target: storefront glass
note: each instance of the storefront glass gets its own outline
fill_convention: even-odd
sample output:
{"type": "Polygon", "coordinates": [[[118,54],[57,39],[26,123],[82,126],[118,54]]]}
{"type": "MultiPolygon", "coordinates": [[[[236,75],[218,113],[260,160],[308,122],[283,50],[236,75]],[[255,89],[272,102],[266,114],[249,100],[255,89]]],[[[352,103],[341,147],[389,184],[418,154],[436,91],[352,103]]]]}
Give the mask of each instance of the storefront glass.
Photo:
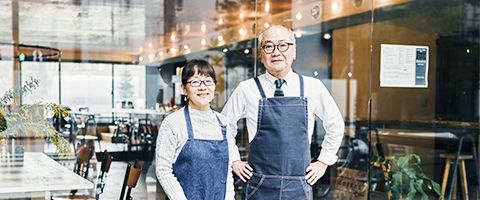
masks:
{"type": "MultiPolygon", "coordinates": [[[[219,111],[241,81],[266,73],[260,60],[256,38],[261,31],[276,23],[294,30],[296,41],[296,59],[293,65],[295,72],[321,80],[332,95],[344,119],[346,127],[338,161],[314,187],[314,199],[386,199],[390,197],[406,197],[438,199],[441,195],[463,197],[468,193],[470,199],[476,199],[479,188],[477,153],[480,125],[479,75],[480,61],[480,2],[475,0],[427,0],[419,1],[397,0],[269,0],[163,1],[60,1],[44,2],[22,1],[0,1],[0,94],[13,87],[17,87],[30,76],[41,79],[40,87],[20,102],[28,104],[38,101],[59,102],[76,110],[81,107],[89,107],[90,111],[111,114],[112,108],[121,108],[123,102],[131,102],[137,108],[155,109],[168,112],[182,105],[179,71],[190,59],[206,59],[215,67],[218,81],[212,108],[219,111]],[[28,43],[59,48],[63,51],[61,65],[54,61],[35,62],[32,50],[24,63],[20,63],[19,51],[11,43],[12,39],[17,43],[28,43]],[[459,168],[452,162],[450,175],[446,176],[445,170],[458,154],[463,156],[458,160],[459,168]],[[453,168],[459,181],[455,184],[453,168]]],[[[311,147],[313,160],[320,150],[325,132],[321,120],[317,118],[311,147]]],[[[247,159],[248,143],[245,121],[240,121],[237,140],[243,159],[247,159]]],[[[237,180],[236,187],[240,199],[242,183],[237,180]]]]}

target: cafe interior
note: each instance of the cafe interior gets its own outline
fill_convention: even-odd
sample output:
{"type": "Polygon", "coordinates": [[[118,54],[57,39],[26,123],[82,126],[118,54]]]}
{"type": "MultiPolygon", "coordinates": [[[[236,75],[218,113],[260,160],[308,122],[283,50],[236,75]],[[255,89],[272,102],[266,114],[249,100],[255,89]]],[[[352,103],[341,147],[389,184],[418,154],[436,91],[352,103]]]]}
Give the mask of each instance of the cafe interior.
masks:
{"type": "MultiPolygon", "coordinates": [[[[155,153],[158,130],[166,116],[185,105],[185,99],[181,89],[181,68],[191,59],[205,59],[214,67],[217,79],[215,97],[211,104],[212,109],[220,112],[231,94],[240,82],[266,73],[259,55],[258,34],[275,23],[293,30],[296,39],[296,58],[292,67],[295,72],[321,80],[332,95],[345,121],[344,137],[338,153],[338,160],[313,187],[313,199],[480,199],[480,176],[478,148],[480,140],[480,71],[480,0],[142,0],[0,0],[0,199],[166,199],[155,173],[155,153]]],[[[248,160],[249,143],[245,120],[239,120],[236,141],[242,160],[248,160]]],[[[321,119],[316,119],[310,150],[312,158],[318,157],[325,134],[321,119]]],[[[245,183],[234,176],[235,199],[243,199],[245,183]]]]}

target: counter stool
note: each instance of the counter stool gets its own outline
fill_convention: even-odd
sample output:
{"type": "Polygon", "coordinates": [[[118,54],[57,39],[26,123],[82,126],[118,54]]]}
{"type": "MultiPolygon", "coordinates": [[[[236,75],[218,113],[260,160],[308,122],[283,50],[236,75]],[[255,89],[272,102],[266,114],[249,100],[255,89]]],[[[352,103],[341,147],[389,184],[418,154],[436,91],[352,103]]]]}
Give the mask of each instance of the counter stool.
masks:
{"type": "Polygon", "coordinates": [[[457,183],[456,179],[457,173],[457,168],[460,168],[460,173],[462,184],[463,195],[465,199],[469,199],[467,179],[465,164],[465,160],[473,160],[473,172],[475,173],[475,177],[470,177],[475,179],[477,186],[475,187],[476,193],[475,191],[474,199],[480,199],[479,190],[480,192],[480,176],[478,168],[478,162],[476,142],[472,134],[466,134],[459,138],[457,149],[455,154],[445,154],[439,155],[446,159],[445,165],[445,169],[443,178],[442,183],[442,194],[444,199],[449,200],[456,197],[456,187],[457,183]],[[450,168],[453,170],[452,177],[453,182],[449,186],[449,191],[448,196],[445,196],[445,191],[449,178],[449,174],[450,168]],[[471,151],[467,153],[462,152],[462,147],[465,142],[471,142],[471,151]],[[454,167],[450,167],[450,164],[453,160],[453,166],[454,167]]]}
{"type": "MultiPolygon", "coordinates": [[[[467,178],[466,173],[465,160],[471,160],[473,159],[473,155],[469,154],[471,155],[464,154],[464,155],[457,156],[460,163],[459,167],[460,171],[461,185],[462,191],[466,200],[468,200],[468,189],[467,178]]],[[[452,153],[450,154],[441,154],[440,157],[445,159],[445,165],[441,188],[442,196],[444,196],[446,188],[452,161],[456,159],[456,154],[452,153]]],[[[453,177],[453,180],[452,185],[453,183],[456,190],[457,186],[457,181],[456,177],[453,177]]]]}

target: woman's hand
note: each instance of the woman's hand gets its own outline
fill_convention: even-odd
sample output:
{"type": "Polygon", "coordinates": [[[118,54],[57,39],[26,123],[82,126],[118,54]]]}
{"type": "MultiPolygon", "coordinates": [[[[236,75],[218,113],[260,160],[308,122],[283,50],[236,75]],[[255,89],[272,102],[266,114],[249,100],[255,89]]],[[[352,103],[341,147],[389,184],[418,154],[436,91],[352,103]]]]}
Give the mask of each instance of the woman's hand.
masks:
{"type": "Polygon", "coordinates": [[[324,174],[328,166],[328,165],[320,161],[318,161],[311,163],[306,170],[307,174],[305,177],[307,181],[310,185],[314,185],[324,174]]]}
{"type": "Polygon", "coordinates": [[[235,174],[238,175],[243,182],[247,182],[250,179],[253,174],[253,170],[251,166],[249,166],[247,162],[238,160],[232,162],[232,169],[235,174]]]}

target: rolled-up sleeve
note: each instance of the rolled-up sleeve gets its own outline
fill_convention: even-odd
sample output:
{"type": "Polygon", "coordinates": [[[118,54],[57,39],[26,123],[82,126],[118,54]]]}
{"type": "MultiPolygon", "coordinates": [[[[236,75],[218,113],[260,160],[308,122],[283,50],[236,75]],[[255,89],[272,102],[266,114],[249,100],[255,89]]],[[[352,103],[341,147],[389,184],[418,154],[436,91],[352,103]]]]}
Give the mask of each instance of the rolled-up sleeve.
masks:
{"type": "Polygon", "coordinates": [[[322,149],[318,158],[318,160],[328,165],[332,165],[336,162],[338,158],[337,153],[344,135],[344,131],[345,127],[343,118],[333,98],[328,91],[325,86],[321,83],[320,93],[319,93],[314,97],[316,106],[314,113],[317,116],[323,121],[323,126],[326,132],[322,145],[322,149]]]}
{"type": "Polygon", "coordinates": [[[221,113],[227,118],[230,132],[234,139],[235,138],[237,134],[237,127],[238,129],[237,123],[241,118],[245,118],[245,109],[246,103],[244,95],[242,91],[242,88],[243,82],[239,84],[239,85],[234,91],[228,100],[223,109],[221,113]]]}

